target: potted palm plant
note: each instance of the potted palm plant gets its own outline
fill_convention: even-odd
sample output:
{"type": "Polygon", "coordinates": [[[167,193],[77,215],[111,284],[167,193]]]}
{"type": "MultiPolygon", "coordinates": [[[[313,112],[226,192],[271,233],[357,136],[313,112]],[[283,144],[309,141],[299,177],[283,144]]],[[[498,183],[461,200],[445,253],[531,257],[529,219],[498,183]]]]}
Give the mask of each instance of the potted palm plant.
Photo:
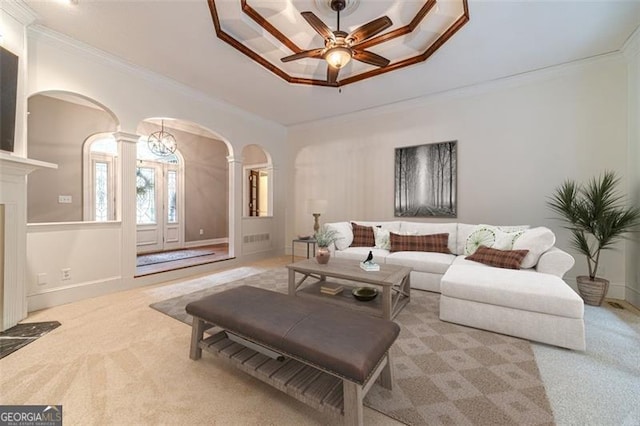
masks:
{"type": "Polygon", "coordinates": [[[632,231],[640,222],[640,209],[634,206],[626,207],[623,197],[616,192],[616,187],[620,179],[612,172],[608,171],[597,178],[593,178],[585,185],[581,185],[571,180],[565,181],[555,192],[548,202],[549,207],[560,215],[562,220],[568,225],[564,227],[572,232],[571,246],[586,257],[589,276],[577,276],[578,291],[586,304],[600,306],[608,290],[609,280],[597,277],[601,251],[611,248],[626,233],[632,231]]]}
{"type": "Polygon", "coordinates": [[[330,251],[327,247],[336,240],[337,233],[335,230],[327,228],[328,227],[324,226],[317,231],[314,238],[318,247],[316,255],[316,259],[319,264],[324,264],[328,263],[330,256],[330,251]]]}

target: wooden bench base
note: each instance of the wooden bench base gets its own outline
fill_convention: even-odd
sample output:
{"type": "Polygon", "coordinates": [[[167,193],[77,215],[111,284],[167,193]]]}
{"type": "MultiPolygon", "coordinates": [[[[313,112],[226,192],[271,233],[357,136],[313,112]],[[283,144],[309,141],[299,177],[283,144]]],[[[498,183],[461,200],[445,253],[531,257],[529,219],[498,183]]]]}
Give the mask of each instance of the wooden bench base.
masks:
{"type": "Polygon", "coordinates": [[[202,349],[215,355],[254,377],[263,381],[308,405],[318,410],[343,418],[346,425],[363,425],[363,398],[376,380],[384,387],[390,390],[392,386],[392,370],[388,352],[379,363],[367,381],[362,385],[308,364],[304,360],[289,356],[280,361],[230,339],[226,331],[219,328],[209,337],[204,337],[204,330],[214,326],[201,319],[194,317],[192,331],[190,358],[194,360],[201,359],[202,349]]]}

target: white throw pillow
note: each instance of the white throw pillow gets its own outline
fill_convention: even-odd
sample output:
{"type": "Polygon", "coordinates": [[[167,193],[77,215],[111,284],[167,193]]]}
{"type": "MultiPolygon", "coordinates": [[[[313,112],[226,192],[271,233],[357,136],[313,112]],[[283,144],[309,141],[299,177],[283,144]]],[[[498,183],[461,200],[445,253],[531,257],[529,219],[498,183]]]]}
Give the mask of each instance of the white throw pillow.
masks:
{"type": "Polygon", "coordinates": [[[545,227],[537,227],[525,231],[515,242],[513,245],[513,250],[529,250],[529,252],[521,263],[521,269],[533,268],[538,262],[540,256],[554,246],[556,239],[554,233],[549,229],[545,227]]]}
{"type": "Polygon", "coordinates": [[[467,238],[464,249],[464,254],[469,255],[473,254],[479,246],[483,245],[487,247],[502,250],[510,250],[514,248],[514,243],[525,231],[520,227],[504,227],[480,224],[475,229],[467,238]]]}
{"type": "Polygon", "coordinates": [[[374,228],[375,248],[387,250],[390,250],[390,230],[381,228],[375,227],[374,228]]]}
{"type": "Polygon", "coordinates": [[[328,223],[324,225],[330,230],[334,230],[336,233],[336,240],[333,242],[337,250],[343,250],[349,247],[353,241],[353,232],[351,226],[349,222],[339,222],[335,223],[328,223]]]}

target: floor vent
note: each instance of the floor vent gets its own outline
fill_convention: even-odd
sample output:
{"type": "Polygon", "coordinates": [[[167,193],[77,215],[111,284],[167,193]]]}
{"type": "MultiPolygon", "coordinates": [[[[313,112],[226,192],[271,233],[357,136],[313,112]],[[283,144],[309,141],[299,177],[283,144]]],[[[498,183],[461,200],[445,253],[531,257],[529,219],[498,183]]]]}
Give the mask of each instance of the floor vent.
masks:
{"type": "Polygon", "coordinates": [[[252,243],[265,241],[269,241],[270,239],[270,234],[266,233],[263,234],[245,235],[243,239],[245,244],[246,243],[252,243]]]}
{"type": "Polygon", "coordinates": [[[612,307],[616,309],[624,309],[624,306],[619,303],[615,302],[613,302],[609,301],[608,304],[612,307]]]}

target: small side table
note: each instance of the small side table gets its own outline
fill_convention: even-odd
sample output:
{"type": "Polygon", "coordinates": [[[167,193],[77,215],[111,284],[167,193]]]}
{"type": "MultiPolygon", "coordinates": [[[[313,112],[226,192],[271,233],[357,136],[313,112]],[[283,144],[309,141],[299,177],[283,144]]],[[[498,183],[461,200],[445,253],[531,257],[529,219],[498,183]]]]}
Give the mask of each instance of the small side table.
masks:
{"type": "Polygon", "coordinates": [[[306,244],[307,249],[307,253],[306,258],[309,259],[312,254],[316,251],[316,240],[312,238],[308,238],[310,239],[293,239],[292,242],[292,262],[294,261],[295,249],[295,244],[297,243],[301,243],[306,244]],[[310,252],[310,249],[312,245],[313,251],[310,252]]]}

